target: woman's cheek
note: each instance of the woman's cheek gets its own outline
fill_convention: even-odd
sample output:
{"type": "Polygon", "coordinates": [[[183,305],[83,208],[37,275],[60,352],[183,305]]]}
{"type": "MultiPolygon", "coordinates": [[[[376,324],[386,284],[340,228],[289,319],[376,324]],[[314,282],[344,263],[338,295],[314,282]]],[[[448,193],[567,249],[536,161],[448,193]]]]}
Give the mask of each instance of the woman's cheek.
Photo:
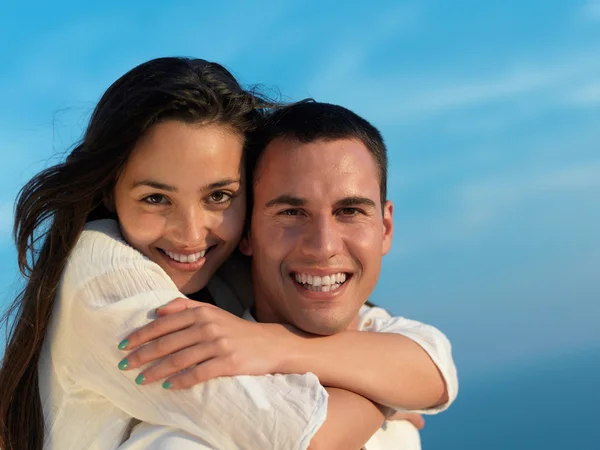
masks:
{"type": "Polygon", "coordinates": [[[158,240],[162,235],[167,221],[166,217],[160,214],[133,209],[123,214],[119,214],[120,227],[125,230],[130,242],[145,245],[149,245],[158,240]]]}

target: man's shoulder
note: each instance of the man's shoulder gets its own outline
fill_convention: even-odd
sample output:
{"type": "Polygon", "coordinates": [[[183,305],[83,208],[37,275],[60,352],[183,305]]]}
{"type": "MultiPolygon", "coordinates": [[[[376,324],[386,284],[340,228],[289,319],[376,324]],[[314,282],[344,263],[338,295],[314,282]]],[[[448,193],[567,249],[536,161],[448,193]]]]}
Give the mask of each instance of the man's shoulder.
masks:
{"type": "Polygon", "coordinates": [[[370,306],[365,304],[361,308],[359,312],[359,318],[358,329],[362,331],[376,331],[372,329],[377,319],[386,320],[392,317],[386,310],[380,307],[374,306],[370,306]]]}

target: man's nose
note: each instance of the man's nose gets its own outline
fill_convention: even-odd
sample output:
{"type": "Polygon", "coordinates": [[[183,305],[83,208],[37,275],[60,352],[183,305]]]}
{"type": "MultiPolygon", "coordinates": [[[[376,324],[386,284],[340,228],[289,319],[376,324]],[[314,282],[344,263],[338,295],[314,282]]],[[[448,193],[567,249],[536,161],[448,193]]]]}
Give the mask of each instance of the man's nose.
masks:
{"type": "Polygon", "coordinates": [[[317,216],[310,225],[306,228],[302,246],[302,250],[305,255],[315,259],[317,261],[325,261],[341,252],[343,245],[343,241],[339,227],[333,216],[317,216]]]}

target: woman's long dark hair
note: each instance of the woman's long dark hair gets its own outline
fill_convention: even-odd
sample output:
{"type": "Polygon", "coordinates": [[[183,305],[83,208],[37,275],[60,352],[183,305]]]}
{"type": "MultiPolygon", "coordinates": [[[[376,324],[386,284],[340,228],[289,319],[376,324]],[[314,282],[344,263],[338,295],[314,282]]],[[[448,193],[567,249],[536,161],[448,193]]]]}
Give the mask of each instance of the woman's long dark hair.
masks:
{"type": "Polygon", "coordinates": [[[5,317],[8,334],[7,344],[0,373],[0,448],[7,450],[41,450],[44,442],[44,420],[39,391],[37,366],[62,272],[68,258],[90,215],[100,207],[104,196],[111,191],[136,142],[154,124],[167,119],[181,120],[189,123],[222,124],[243,136],[253,130],[266,109],[274,105],[262,96],[243,89],[229,72],[220,65],[198,59],[176,58],[160,58],[145,63],[133,69],[110,86],[97,105],[82,140],[64,161],[43,171],[30,180],[21,190],[16,203],[14,236],[18,252],[19,269],[26,279],[26,286],[9,309],[5,317]]]}

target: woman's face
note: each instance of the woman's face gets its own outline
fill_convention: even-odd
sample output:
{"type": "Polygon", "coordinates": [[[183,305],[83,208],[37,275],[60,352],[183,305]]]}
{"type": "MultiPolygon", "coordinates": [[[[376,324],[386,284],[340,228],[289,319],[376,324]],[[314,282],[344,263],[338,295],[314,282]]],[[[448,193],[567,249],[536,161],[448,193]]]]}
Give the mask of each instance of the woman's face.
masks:
{"type": "Polygon", "coordinates": [[[197,125],[172,120],[157,124],[138,142],[116,184],[110,206],[116,210],[123,236],[130,244],[164,269],[183,294],[194,293],[204,287],[221,264],[228,258],[239,242],[243,228],[245,211],[245,199],[242,158],[243,139],[228,128],[220,125],[197,125]]]}

